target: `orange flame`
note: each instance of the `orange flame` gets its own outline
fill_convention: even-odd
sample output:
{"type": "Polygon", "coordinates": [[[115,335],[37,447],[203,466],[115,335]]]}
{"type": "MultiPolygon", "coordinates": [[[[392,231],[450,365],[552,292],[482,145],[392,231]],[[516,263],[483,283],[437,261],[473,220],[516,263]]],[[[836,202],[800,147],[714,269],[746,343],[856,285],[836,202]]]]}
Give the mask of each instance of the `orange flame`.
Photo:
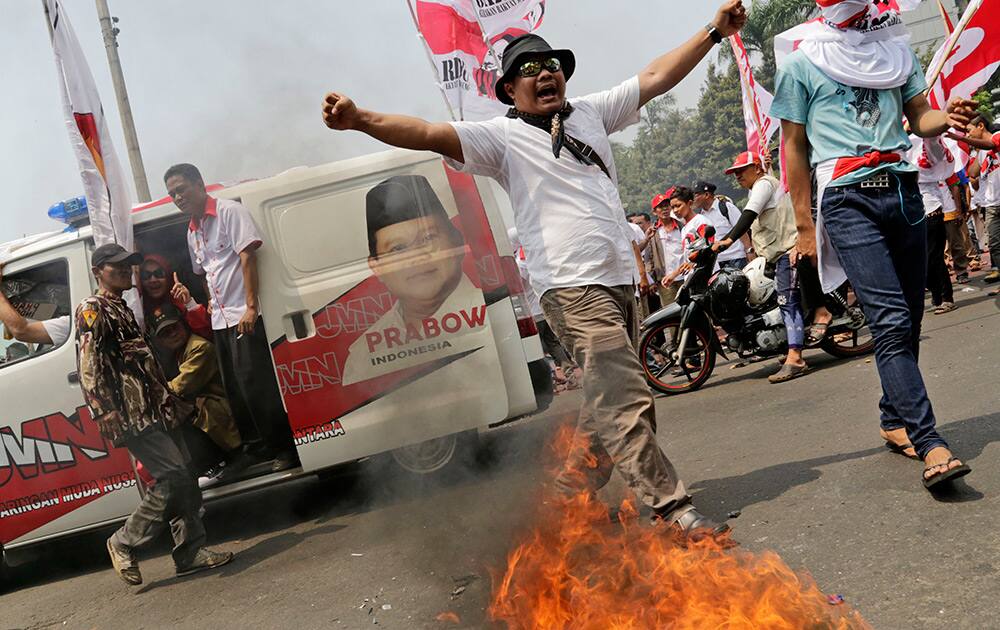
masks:
{"type": "MultiPolygon", "coordinates": [[[[832,607],[809,575],[796,574],[773,552],[756,554],[710,539],[684,545],[662,525],[653,528],[640,522],[634,505],[624,501],[616,525],[611,521],[608,508],[586,493],[571,497],[550,499],[543,505],[538,527],[509,554],[505,573],[496,579],[489,613],[492,620],[505,622],[511,630],[530,629],[616,630],[658,628],[701,630],[706,628],[745,629],[860,629],[869,627],[857,613],[842,606],[832,607]]],[[[564,427],[556,438],[556,452],[563,454],[584,446],[564,427]]]]}

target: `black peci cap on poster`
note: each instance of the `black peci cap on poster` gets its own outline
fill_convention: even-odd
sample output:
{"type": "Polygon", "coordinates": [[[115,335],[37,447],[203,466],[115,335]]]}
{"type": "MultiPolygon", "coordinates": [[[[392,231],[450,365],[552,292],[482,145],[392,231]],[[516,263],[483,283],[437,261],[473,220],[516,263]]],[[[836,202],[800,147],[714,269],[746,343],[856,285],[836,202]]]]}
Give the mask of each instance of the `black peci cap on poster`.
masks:
{"type": "Polygon", "coordinates": [[[419,175],[402,175],[392,177],[375,186],[366,194],[366,212],[369,252],[372,257],[376,257],[376,233],[380,230],[394,224],[423,217],[440,216],[446,224],[457,232],[449,219],[445,209],[426,178],[419,175]]]}

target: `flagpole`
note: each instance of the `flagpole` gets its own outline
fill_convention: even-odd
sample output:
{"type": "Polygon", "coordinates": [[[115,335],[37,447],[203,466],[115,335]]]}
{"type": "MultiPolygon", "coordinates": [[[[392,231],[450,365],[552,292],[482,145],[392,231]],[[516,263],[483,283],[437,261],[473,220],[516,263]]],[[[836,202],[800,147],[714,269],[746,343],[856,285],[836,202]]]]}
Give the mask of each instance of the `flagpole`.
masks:
{"type": "Polygon", "coordinates": [[[501,62],[500,58],[496,52],[483,24],[477,8],[473,6],[473,13],[480,30],[481,36],[490,53],[493,58],[497,68],[501,68],[501,62]]]}
{"type": "Polygon", "coordinates": [[[140,203],[150,202],[151,196],[133,118],[118,51],[117,35],[119,30],[114,26],[106,0],[95,0],[115,92],[137,196],[140,203]]]}
{"type": "Polygon", "coordinates": [[[954,25],[950,17],[942,4],[941,0],[937,0],[939,11],[940,16],[944,25],[947,37],[950,37],[954,29],[954,25]]]}
{"type": "Polygon", "coordinates": [[[420,29],[418,20],[415,12],[410,0],[405,0],[418,36],[421,41],[435,78],[435,81],[441,92],[450,116],[453,121],[459,120],[456,116],[443,85],[436,63],[433,57],[429,46],[420,29]]]}
{"type": "Polygon", "coordinates": [[[945,51],[934,70],[929,79],[927,92],[928,94],[932,91],[944,68],[950,56],[957,46],[960,37],[982,4],[984,0],[973,0],[963,15],[959,23],[947,41],[946,47],[945,51]]]}

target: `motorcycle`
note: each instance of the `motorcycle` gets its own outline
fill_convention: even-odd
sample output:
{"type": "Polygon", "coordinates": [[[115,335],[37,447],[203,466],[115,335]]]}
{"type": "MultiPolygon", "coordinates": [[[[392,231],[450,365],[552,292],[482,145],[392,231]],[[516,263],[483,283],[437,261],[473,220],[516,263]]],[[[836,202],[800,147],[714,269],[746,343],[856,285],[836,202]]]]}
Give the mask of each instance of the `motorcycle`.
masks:
{"type": "MultiPolygon", "coordinates": [[[[774,278],[768,275],[764,259],[757,258],[742,269],[724,269],[714,272],[717,254],[711,247],[715,231],[710,225],[704,235],[692,244],[689,260],[694,266],[686,277],[675,302],[652,314],[642,322],[639,349],[647,382],[657,391],[670,395],[695,391],[711,377],[718,355],[728,359],[727,350],[746,362],[755,362],[787,353],[787,335],[780,311],[774,278]],[[726,334],[716,334],[717,327],[726,334]]],[[[836,358],[860,357],[873,351],[874,345],[863,310],[847,284],[825,296],[826,306],[834,316],[819,347],[836,358]]]]}

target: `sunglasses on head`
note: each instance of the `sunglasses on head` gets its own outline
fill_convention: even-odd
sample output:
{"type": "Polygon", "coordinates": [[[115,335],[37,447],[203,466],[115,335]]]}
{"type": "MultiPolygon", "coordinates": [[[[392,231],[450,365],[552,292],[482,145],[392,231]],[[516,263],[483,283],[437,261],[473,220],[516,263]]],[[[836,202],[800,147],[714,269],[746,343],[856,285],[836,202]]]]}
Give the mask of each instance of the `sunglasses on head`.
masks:
{"type": "Polygon", "coordinates": [[[555,73],[561,71],[561,61],[557,58],[553,57],[542,60],[532,60],[524,62],[520,67],[518,72],[521,77],[533,77],[538,75],[543,68],[547,70],[551,73],[555,73]]]}
{"type": "Polygon", "coordinates": [[[162,268],[158,268],[150,271],[144,270],[140,271],[140,276],[142,280],[148,280],[152,278],[162,279],[166,277],[166,272],[162,268]]]}

